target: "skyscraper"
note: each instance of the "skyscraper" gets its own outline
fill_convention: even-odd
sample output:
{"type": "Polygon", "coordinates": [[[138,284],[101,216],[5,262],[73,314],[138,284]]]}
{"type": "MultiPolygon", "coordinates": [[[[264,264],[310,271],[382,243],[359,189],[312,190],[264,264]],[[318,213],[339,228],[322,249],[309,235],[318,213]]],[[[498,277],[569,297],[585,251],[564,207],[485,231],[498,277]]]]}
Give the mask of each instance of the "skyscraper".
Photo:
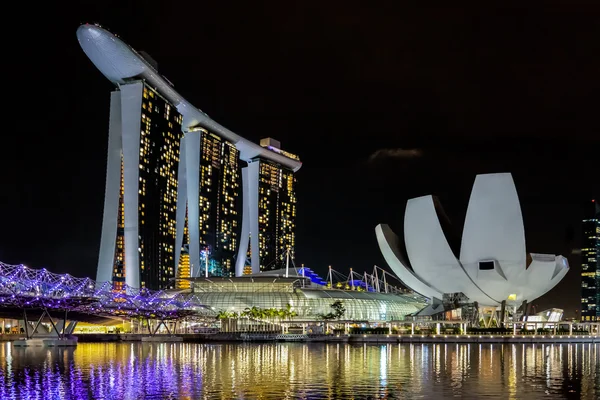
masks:
{"type": "Polygon", "coordinates": [[[582,236],[581,257],[582,273],[581,321],[600,321],[600,206],[597,201],[593,200],[586,205],[585,216],[582,222],[582,236]]]}
{"type": "Polygon", "coordinates": [[[153,289],[189,287],[189,283],[175,283],[173,279],[209,275],[241,275],[244,270],[249,241],[251,236],[252,272],[270,268],[287,251],[294,256],[295,199],[295,180],[293,175],[302,165],[298,157],[282,150],[276,141],[268,140],[260,146],[223,127],[180,95],[169,81],[158,72],[156,62],[145,53],[136,51],[114,35],[98,25],[84,24],[77,29],[77,36],[83,50],[94,64],[118,89],[112,94],[109,129],[109,149],[104,216],[97,281],[114,281],[115,289],[120,290],[125,285],[153,289]]]}
{"type": "Polygon", "coordinates": [[[124,283],[134,287],[158,289],[172,287],[175,268],[177,187],[182,116],[171,104],[143,81],[135,81],[123,85],[111,94],[106,192],[97,281],[113,281],[115,290],[121,290],[124,283]]]}
{"type": "MultiPolygon", "coordinates": [[[[186,133],[182,143],[183,154],[180,169],[180,193],[185,193],[178,205],[180,210],[187,209],[186,217],[188,230],[190,271],[196,276],[235,276],[235,262],[241,226],[241,179],[239,153],[234,144],[203,128],[197,128],[186,133]]],[[[178,243],[180,243],[182,236],[178,236],[178,243]]]]}
{"type": "MultiPolygon", "coordinates": [[[[244,187],[244,216],[241,245],[239,250],[237,270],[239,275],[246,265],[242,265],[246,258],[246,250],[248,246],[248,237],[250,242],[250,259],[251,271],[255,273],[283,268],[288,252],[291,260],[295,258],[296,184],[296,179],[293,171],[287,167],[262,157],[256,157],[243,168],[244,183],[248,182],[249,187],[244,187]]],[[[296,155],[283,151],[279,142],[270,138],[261,140],[261,146],[294,159],[299,159],[296,155]]]]}

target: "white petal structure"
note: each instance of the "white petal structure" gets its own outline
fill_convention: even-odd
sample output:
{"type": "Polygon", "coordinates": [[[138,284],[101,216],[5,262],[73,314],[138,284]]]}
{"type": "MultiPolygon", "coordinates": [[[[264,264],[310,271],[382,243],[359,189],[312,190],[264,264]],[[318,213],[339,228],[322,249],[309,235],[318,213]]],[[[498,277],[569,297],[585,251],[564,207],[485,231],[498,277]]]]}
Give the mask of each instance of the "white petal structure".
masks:
{"type": "Polygon", "coordinates": [[[385,259],[400,279],[405,284],[416,292],[428,298],[442,298],[442,292],[433,287],[430,283],[425,282],[403,263],[401,254],[397,251],[400,240],[387,225],[378,225],[376,228],[377,238],[380,248],[385,259]]]}
{"type": "Polygon", "coordinates": [[[472,302],[476,302],[483,306],[498,306],[504,301],[509,305],[515,305],[534,300],[552,289],[565,275],[570,267],[565,257],[543,254],[526,254],[523,220],[518,197],[511,173],[477,175],[475,180],[466,215],[459,258],[453,253],[441,225],[432,196],[423,196],[407,201],[404,224],[404,242],[408,258],[402,256],[401,241],[387,225],[377,225],[376,236],[383,255],[390,267],[406,285],[416,292],[433,299],[441,299],[444,293],[463,293],[472,302]]]}

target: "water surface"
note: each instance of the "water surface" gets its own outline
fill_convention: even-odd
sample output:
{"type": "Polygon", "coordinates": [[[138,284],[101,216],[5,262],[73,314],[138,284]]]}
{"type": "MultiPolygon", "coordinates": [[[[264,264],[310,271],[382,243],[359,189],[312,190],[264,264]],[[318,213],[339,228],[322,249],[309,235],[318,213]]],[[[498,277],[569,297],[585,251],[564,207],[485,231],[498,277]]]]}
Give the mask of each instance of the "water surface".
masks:
{"type": "Polygon", "coordinates": [[[278,399],[439,399],[455,397],[466,399],[495,398],[506,399],[571,398],[600,399],[600,344],[545,345],[515,344],[398,344],[376,345],[372,344],[276,343],[261,344],[113,343],[82,343],[75,349],[16,348],[9,343],[1,343],[0,348],[0,399],[278,399]]]}

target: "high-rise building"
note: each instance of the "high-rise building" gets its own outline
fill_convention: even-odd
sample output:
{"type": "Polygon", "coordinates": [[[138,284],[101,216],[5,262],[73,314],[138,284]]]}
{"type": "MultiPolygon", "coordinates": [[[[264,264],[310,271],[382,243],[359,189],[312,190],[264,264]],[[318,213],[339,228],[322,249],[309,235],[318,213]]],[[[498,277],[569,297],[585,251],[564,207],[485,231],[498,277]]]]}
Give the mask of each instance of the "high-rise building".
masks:
{"type": "Polygon", "coordinates": [[[596,200],[593,200],[586,205],[585,216],[582,222],[582,236],[581,257],[582,273],[581,321],[600,321],[600,206],[596,200]]]}
{"type": "MultiPolygon", "coordinates": [[[[244,197],[245,205],[244,218],[249,218],[244,221],[242,231],[242,240],[238,258],[238,271],[243,270],[247,263],[241,264],[246,260],[245,251],[248,247],[248,236],[250,243],[249,255],[251,268],[245,269],[254,273],[282,268],[287,261],[288,256],[293,261],[295,257],[296,183],[296,179],[293,171],[285,166],[261,157],[256,157],[243,169],[244,181],[249,183],[246,193],[248,198],[244,197]]],[[[285,154],[288,158],[299,159],[295,155],[283,151],[279,142],[273,139],[269,138],[261,140],[261,146],[273,151],[285,154]]]]}
{"type": "Polygon", "coordinates": [[[106,192],[100,254],[97,278],[100,282],[113,281],[115,290],[121,290],[125,283],[133,287],[159,289],[172,287],[175,270],[176,220],[177,189],[182,116],[170,103],[143,81],[134,81],[121,85],[111,96],[106,192]]]}
{"type": "Polygon", "coordinates": [[[296,202],[294,174],[302,165],[298,157],[282,150],[279,143],[268,138],[259,145],[240,136],[214,121],[175,91],[173,84],[158,72],[156,62],[147,54],[135,51],[119,38],[98,25],[84,24],[77,31],[77,36],[83,50],[103,75],[119,88],[112,94],[109,130],[109,150],[104,218],[97,280],[112,281],[118,291],[125,285],[153,289],[189,287],[189,283],[179,282],[176,278],[242,275],[246,269],[254,272],[274,268],[286,253],[294,256],[296,202]],[[249,269],[246,260],[248,250],[252,255],[249,269]]]}
{"type": "Polygon", "coordinates": [[[239,153],[234,144],[202,128],[197,128],[186,133],[182,143],[182,149],[184,153],[180,167],[181,182],[180,193],[186,193],[186,197],[181,197],[179,205],[183,210],[183,201],[187,203],[187,218],[189,233],[189,247],[190,269],[195,275],[206,276],[234,276],[237,251],[241,226],[241,175],[239,153]]]}

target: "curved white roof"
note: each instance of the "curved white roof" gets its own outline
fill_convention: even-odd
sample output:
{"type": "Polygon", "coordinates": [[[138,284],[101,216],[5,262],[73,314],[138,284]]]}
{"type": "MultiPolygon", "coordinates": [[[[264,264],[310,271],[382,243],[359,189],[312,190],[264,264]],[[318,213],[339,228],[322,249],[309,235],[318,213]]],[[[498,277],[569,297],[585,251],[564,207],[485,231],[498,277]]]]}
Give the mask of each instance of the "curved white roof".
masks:
{"type": "Polygon", "coordinates": [[[402,261],[399,249],[399,238],[385,225],[377,225],[376,230],[377,239],[384,258],[401,280],[415,291],[429,297],[441,297],[442,293],[463,293],[473,302],[488,306],[498,306],[503,300],[512,305],[536,299],[550,290],[565,276],[570,268],[565,257],[546,254],[531,254],[527,257],[525,242],[523,220],[516,189],[510,173],[478,175],[475,180],[466,216],[459,260],[452,252],[439,222],[431,195],[412,199],[407,202],[404,224],[406,248],[413,271],[409,270],[402,261]]]}
{"type": "Polygon", "coordinates": [[[405,215],[404,230],[410,234],[405,235],[406,249],[414,270],[427,282],[434,282],[435,287],[445,293],[454,293],[459,292],[468,293],[471,301],[485,304],[498,302],[482,291],[473,280],[465,276],[465,272],[462,265],[453,253],[443,231],[436,212],[432,196],[429,195],[411,199],[407,202],[405,215]]]}
{"type": "Polygon", "coordinates": [[[398,249],[400,239],[391,229],[388,225],[381,224],[376,227],[376,235],[379,246],[386,261],[390,267],[402,282],[408,287],[414,291],[430,299],[436,298],[442,300],[442,292],[437,289],[430,283],[423,280],[402,262],[402,258],[398,249]]]}
{"type": "Polygon", "coordinates": [[[296,171],[303,165],[300,161],[290,158],[262,147],[238,135],[214,121],[206,114],[191,104],[176,91],[171,84],[152,67],[142,56],[120,39],[105,29],[96,25],[84,24],[77,29],[77,38],[83,50],[88,57],[107,79],[117,85],[121,84],[136,78],[144,79],[176,107],[183,117],[183,126],[185,130],[198,126],[202,127],[221,136],[235,144],[242,160],[248,161],[258,156],[270,160],[296,171]]]}

